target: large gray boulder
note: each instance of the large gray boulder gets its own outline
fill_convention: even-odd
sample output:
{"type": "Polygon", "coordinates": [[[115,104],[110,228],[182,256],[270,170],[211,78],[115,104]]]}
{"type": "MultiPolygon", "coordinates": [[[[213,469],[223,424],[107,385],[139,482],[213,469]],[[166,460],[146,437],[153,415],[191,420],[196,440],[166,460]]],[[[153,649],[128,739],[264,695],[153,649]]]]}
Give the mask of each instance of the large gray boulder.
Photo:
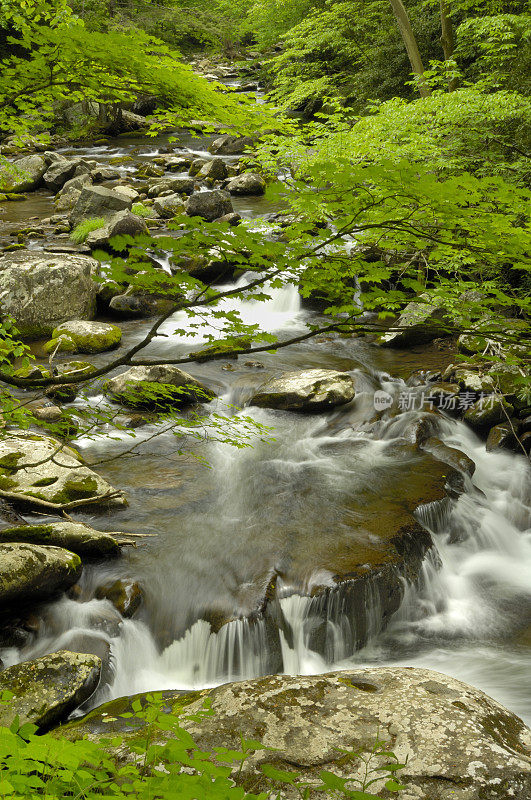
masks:
{"type": "Polygon", "coordinates": [[[408,304],[393,326],[393,330],[389,331],[381,337],[380,342],[383,346],[401,348],[428,342],[439,336],[447,335],[451,329],[447,314],[444,309],[427,301],[427,299],[421,297],[419,302],[413,302],[408,304]]]}
{"type": "Polygon", "coordinates": [[[104,496],[115,492],[112,486],[83,464],[75,451],[55,439],[32,432],[18,430],[7,432],[0,440],[0,488],[19,498],[22,504],[35,505],[34,498],[55,504],[65,504],[75,501],[97,498],[94,505],[125,505],[125,499],[121,493],[114,497],[108,499],[104,496]]]}
{"type": "MultiPolygon", "coordinates": [[[[349,789],[358,789],[365,765],[360,758],[347,759],[344,751],[361,754],[375,766],[391,763],[389,757],[371,755],[377,739],[406,766],[397,773],[397,780],[407,786],[399,795],[404,800],[524,800],[531,795],[531,732],[518,717],[477,689],[441,673],[418,668],[378,667],[361,668],[315,676],[270,676],[196,692],[165,692],[165,706],[175,712],[185,707],[181,722],[201,750],[212,752],[216,747],[241,749],[241,738],[261,741],[267,749],[257,751],[240,766],[234,765],[233,778],[256,793],[268,789],[261,767],[267,765],[300,775],[300,780],[312,786],[320,785],[319,773],[322,769],[349,780],[349,789]],[[208,697],[212,715],[200,714],[208,697]]],[[[91,740],[123,735],[123,741],[113,752],[118,761],[135,761],[130,749],[148,723],[131,711],[134,699],[146,704],[145,695],[111,701],[61,729],[60,735],[75,742],[85,736],[91,740]]],[[[383,786],[391,774],[383,771],[369,790],[379,797],[390,796],[383,786]]],[[[171,731],[150,731],[155,744],[172,738],[171,731]]],[[[283,786],[282,797],[291,799],[300,796],[297,790],[283,786]]],[[[329,790],[316,795],[327,799],[337,795],[329,790]]]]}
{"type": "Polygon", "coordinates": [[[43,176],[43,181],[45,185],[50,191],[57,192],[75,175],[84,174],[89,174],[91,167],[80,158],[72,159],[62,158],[53,162],[43,176]]]}
{"type": "Polygon", "coordinates": [[[36,601],[49,598],[61,591],[65,591],[78,581],[82,571],[82,566],[79,556],[65,549],[58,547],[41,546],[36,544],[2,542],[0,539],[0,608],[3,610],[19,603],[32,603],[36,601]]]}
{"type": "Polygon", "coordinates": [[[354,382],[349,374],[332,370],[313,369],[286,373],[263,384],[253,396],[251,400],[251,404],[266,408],[317,413],[350,402],[355,396],[354,382]]]}
{"type": "Polygon", "coordinates": [[[88,256],[25,251],[5,254],[0,260],[0,307],[2,316],[13,317],[17,327],[24,338],[38,338],[48,336],[60,323],[73,319],[92,319],[95,313],[97,285],[93,278],[99,269],[98,262],[88,256]]]}
{"type": "Polygon", "coordinates": [[[224,161],[220,158],[215,158],[202,166],[197,175],[199,179],[211,181],[220,181],[226,179],[228,175],[227,167],[224,161]]]}
{"type": "Polygon", "coordinates": [[[89,233],[86,239],[86,243],[92,250],[101,247],[105,248],[113,237],[124,236],[129,236],[133,237],[149,233],[149,230],[144,219],[129,210],[125,209],[112,215],[104,226],[89,233]]]}
{"type": "Polygon", "coordinates": [[[70,218],[71,223],[75,226],[85,219],[102,218],[107,218],[112,216],[117,212],[125,210],[130,210],[132,206],[132,201],[123,194],[101,186],[84,186],[80,195],[71,213],[70,218]]]}
{"type": "Polygon", "coordinates": [[[152,182],[149,187],[148,192],[149,197],[157,197],[166,192],[170,192],[180,194],[191,195],[194,190],[195,181],[190,177],[177,176],[158,179],[152,182]]]}
{"type": "Polygon", "coordinates": [[[71,211],[77,202],[84,186],[92,184],[92,176],[88,173],[84,173],[67,181],[57,195],[54,201],[57,213],[71,211]]]}
{"type": "Polygon", "coordinates": [[[155,409],[159,407],[170,406],[178,407],[202,400],[209,400],[214,396],[212,391],[200,383],[190,375],[171,365],[136,366],[108,381],[106,391],[114,400],[128,407],[155,409]]]}
{"type": "Polygon", "coordinates": [[[72,553],[85,557],[102,557],[119,555],[121,551],[119,543],[114,535],[96,530],[84,524],[67,521],[61,521],[35,525],[21,525],[0,530],[0,545],[14,542],[58,548],[64,548],[72,553]]]}
{"type": "Polygon", "coordinates": [[[263,177],[254,173],[244,173],[232,179],[226,186],[227,191],[232,195],[264,195],[266,188],[266,183],[263,177]]]}
{"type": "Polygon", "coordinates": [[[3,164],[0,169],[0,192],[12,192],[14,193],[32,191],[39,187],[42,183],[43,176],[48,168],[48,164],[46,160],[43,156],[35,154],[23,157],[10,164],[3,164]]]}
{"type": "Polygon", "coordinates": [[[199,192],[191,196],[185,204],[186,213],[190,216],[198,216],[202,218],[206,221],[212,221],[221,217],[234,211],[230,197],[227,193],[220,190],[212,190],[214,191],[199,192]]]}
{"type": "Polygon", "coordinates": [[[170,219],[184,212],[185,208],[182,195],[175,193],[162,197],[158,197],[153,204],[154,211],[161,217],[165,219],[170,219]]]}
{"type": "Polygon", "coordinates": [[[0,705],[0,726],[9,727],[17,716],[20,724],[31,723],[45,729],[66,719],[73,710],[87,700],[94,692],[99,684],[101,669],[101,659],[94,655],[84,654],[63,650],[28,662],[24,662],[9,668],[0,673],[0,692],[8,690],[13,696],[8,705],[0,705]]]}
{"type": "Polygon", "coordinates": [[[209,146],[209,152],[216,155],[241,155],[254,146],[254,141],[251,137],[245,136],[224,135],[224,136],[219,137],[209,146]]]}

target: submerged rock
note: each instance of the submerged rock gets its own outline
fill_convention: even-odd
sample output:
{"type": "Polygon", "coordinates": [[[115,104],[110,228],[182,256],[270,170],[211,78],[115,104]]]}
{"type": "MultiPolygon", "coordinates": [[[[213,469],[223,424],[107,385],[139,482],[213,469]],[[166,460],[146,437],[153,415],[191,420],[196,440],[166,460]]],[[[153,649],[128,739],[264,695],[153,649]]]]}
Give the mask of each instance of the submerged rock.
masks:
{"type": "Polygon", "coordinates": [[[16,604],[27,603],[52,597],[59,592],[66,590],[79,580],[82,570],[81,559],[75,554],[62,548],[22,543],[6,543],[0,540],[0,607],[2,611],[16,604]]]}
{"type": "Polygon", "coordinates": [[[260,407],[317,413],[350,402],[355,396],[354,382],[349,374],[331,370],[313,369],[299,372],[292,372],[286,373],[263,384],[252,397],[251,403],[260,407]]]}
{"type": "Polygon", "coordinates": [[[214,395],[212,391],[197,381],[190,375],[171,365],[153,365],[148,367],[142,366],[134,367],[107,382],[107,393],[118,402],[128,407],[152,409],[171,406],[178,407],[200,401],[210,400],[214,395]]]}
{"type": "Polygon", "coordinates": [[[77,653],[63,650],[40,658],[13,666],[0,673],[0,692],[8,690],[13,696],[8,705],[0,705],[0,726],[9,727],[17,716],[21,725],[30,722],[41,728],[46,729],[66,719],[71,712],[89,698],[97,688],[100,679],[101,661],[97,656],[77,653]]]}
{"type": "Polygon", "coordinates": [[[99,531],[85,525],[68,521],[62,521],[36,525],[23,525],[4,529],[0,531],[0,544],[8,542],[18,542],[64,548],[82,557],[93,557],[116,556],[120,554],[120,545],[112,534],[99,531]]]}
{"type": "Polygon", "coordinates": [[[55,504],[66,504],[73,501],[91,498],[99,498],[99,504],[124,505],[126,500],[121,493],[114,497],[108,499],[104,496],[115,491],[112,486],[83,464],[75,451],[53,438],[26,431],[9,431],[0,441],[0,488],[20,497],[20,502],[32,505],[31,499],[36,498],[55,504]]]}
{"type": "MultiPolygon", "coordinates": [[[[267,789],[261,765],[298,773],[310,786],[319,783],[319,771],[324,769],[346,779],[362,778],[364,763],[346,758],[344,751],[360,752],[368,759],[378,739],[406,765],[396,776],[406,787],[403,798],[469,800],[506,800],[510,797],[524,799],[531,791],[530,731],[519,718],[479,690],[443,674],[419,668],[379,667],[355,669],[315,676],[273,676],[224,685],[214,689],[197,692],[165,692],[166,710],[176,713],[186,706],[181,723],[202,750],[213,751],[216,747],[241,748],[241,737],[260,741],[270,749],[259,750],[246,762],[236,780],[258,792],[267,789]],[[212,716],[198,716],[208,696],[211,702],[212,716]]],[[[145,696],[114,700],[62,728],[60,734],[75,742],[85,736],[92,740],[119,735],[125,738],[112,753],[118,760],[134,761],[127,743],[136,741],[148,723],[138,713],[124,719],[121,715],[132,711],[131,703],[138,698],[145,706],[145,696]]],[[[156,731],[154,741],[161,743],[172,738],[171,731],[156,731]]],[[[390,775],[382,773],[381,780],[370,788],[379,795],[390,775]]],[[[300,796],[286,787],[282,794],[287,798],[300,796]]]]}
{"type": "Polygon", "coordinates": [[[92,319],[95,313],[97,285],[93,279],[99,268],[98,262],[88,256],[25,251],[6,255],[0,259],[0,304],[3,314],[14,318],[16,326],[23,337],[33,339],[50,335],[58,325],[72,319],[92,319]]]}
{"type": "Polygon", "coordinates": [[[118,347],[121,341],[122,333],[119,327],[108,323],[74,320],[62,324],[53,331],[51,340],[46,345],[47,352],[53,351],[59,339],[65,337],[73,343],[73,349],[68,348],[71,352],[91,354],[107,351],[118,347]]]}

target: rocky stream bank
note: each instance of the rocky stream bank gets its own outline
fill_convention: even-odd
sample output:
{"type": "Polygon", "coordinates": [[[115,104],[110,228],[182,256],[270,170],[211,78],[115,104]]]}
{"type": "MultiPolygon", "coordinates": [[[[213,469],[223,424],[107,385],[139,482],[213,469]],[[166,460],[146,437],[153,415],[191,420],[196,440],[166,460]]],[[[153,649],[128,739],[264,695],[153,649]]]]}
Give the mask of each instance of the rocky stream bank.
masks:
{"type": "MultiPolygon", "coordinates": [[[[466,502],[484,504],[485,492],[473,482],[477,462],[451,439],[448,426],[467,426],[483,450],[521,464],[531,445],[531,410],[518,398],[511,366],[502,380],[489,374],[489,364],[460,364],[457,352],[483,352],[488,342],[444,335],[447,326],[436,307],[410,305],[382,341],[328,336],[290,356],[192,362],[189,373],[153,360],[152,366],[119,369],[87,394],[60,383],[29,399],[38,419],[65,426],[61,432],[6,430],[0,442],[0,494],[14,516],[0,529],[0,687],[15,694],[4,724],[16,713],[46,729],[119,693],[132,694],[137,684],[119,680],[127,632],[152,636],[153,657],[172,665],[171,648],[189,642],[188,663],[194,664],[193,636],[206,636],[205,663],[219,645],[218,663],[206,679],[208,685],[244,677],[252,655],[254,676],[302,670],[285,656],[297,650],[297,636],[325,667],[354,656],[397,621],[414,591],[428,585],[427,572],[442,569],[437,535],[466,542],[460,510],[466,502]],[[215,451],[213,483],[182,464],[166,469],[167,445],[130,475],[106,466],[91,468],[85,463],[86,442],[76,440],[75,410],[105,399],[115,411],[116,430],[108,423],[105,432],[119,436],[124,426],[149,435],[156,428],[160,399],[186,409],[211,408],[227,397],[263,422],[278,425],[296,458],[279,447],[273,460],[257,448],[260,465],[230,462],[230,478],[246,495],[218,494],[226,476],[226,455],[215,451]],[[138,563],[152,547],[156,561],[183,562],[181,595],[175,597],[138,563]],[[176,545],[162,535],[175,530],[176,518],[184,536],[176,545]],[[219,532],[223,535],[215,557],[206,554],[219,532]],[[193,549],[198,525],[204,532],[199,555],[193,549]],[[392,402],[378,409],[373,399],[381,392],[392,402]],[[304,602],[302,635],[294,607],[304,602]],[[156,473],[156,489],[149,482],[149,469],[156,473]],[[121,526],[130,533],[98,530],[121,526]]],[[[38,356],[30,375],[49,375],[51,355],[56,375],[90,374],[111,351],[119,356],[172,301],[103,279],[92,250],[113,250],[110,240],[115,236],[169,235],[168,223],[176,213],[238,225],[258,214],[281,233],[281,216],[264,199],[265,181],[241,159],[254,145],[249,137],[213,136],[194,140],[180,131],[176,141],[121,138],[20,154],[3,145],[13,162],[0,176],[0,304],[38,356]]],[[[199,743],[228,746],[238,731],[279,749],[276,765],[298,764],[309,779],[323,764],[342,771],[334,747],[369,748],[378,730],[385,729],[395,752],[408,757],[409,798],[525,798],[529,791],[529,764],[522,721],[484,694],[452,678],[416,669],[376,667],[316,677],[269,677],[210,690],[217,716],[192,729],[199,743]]],[[[169,259],[162,240],[151,261],[161,269],[224,285],[240,277],[211,251],[200,260],[169,259]]],[[[119,720],[129,701],[116,699],[60,730],[68,736],[98,735],[104,727],[135,735],[136,725],[119,720]]],[[[301,324],[301,313],[319,316],[318,307],[302,312],[296,289],[271,309],[277,326],[301,324]]],[[[168,704],[200,704],[207,689],[168,695],[168,704]]],[[[521,506],[518,530],[526,530],[526,490],[513,498],[521,506]]],[[[229,69],[216,67],[215,79],[236,80],[229,69]]],[[[190,350],[192,342],[172,339],[172,348],[190,350]]],[[[128,127],[144,123],[126,116],[128,127]]],[[[128,758],[126,743],[116,757],[128,758]]]]}

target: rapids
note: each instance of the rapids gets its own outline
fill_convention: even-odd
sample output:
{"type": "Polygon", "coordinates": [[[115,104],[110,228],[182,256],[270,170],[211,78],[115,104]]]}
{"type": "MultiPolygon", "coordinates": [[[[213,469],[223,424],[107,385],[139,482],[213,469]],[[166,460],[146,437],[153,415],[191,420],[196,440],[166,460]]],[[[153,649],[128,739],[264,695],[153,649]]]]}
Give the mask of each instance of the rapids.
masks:
{"type": "MultiPolygon", "coordinates": [[[[176,437],[153,423],[136,431],[137,457],[108,460],[130,441],[105,429],[74,443],[106,479],[126,492],[131,504],[110,517],[78,516],[100,528],[157,534],[126,550],[121,561],[86,566],[80,602],[65,598],[45,606],[40,634],[26,649],[1,654],[7,665],[67,646],[76,637],[92,637],[111,652],[105,685],[90,703],[145,690],[203,687],[278,671],[294,674],[311,674],[354,665],[397,664],[432,667],[478,686],[531,723],[528,653],[531,640],[531,487],[529,463],[522,457],[506,452],[487,453],[484,444],[462,423],[446,417],[437,435],[472,458],[477,468],[464,493],[446,512],[421,505],[417,518],[432,534],[436,546],[424,560],[420,579],[414,584],[402,579],[404,597],[386,630],[381,631],[379,598],[367,583],[363,620],[352,620],[339,592],[327,605],[311,594],[314,586],[333,586],[333,574],[322,565],[338,536],[357,543],[363,534],[356,528],[360,505],[384,521],[398,500],[422,489],[427,461],[407,443],[406,430],[418,412],[406,412],[376,428],[368,423],[374,415],[374,391],[382,389],[395,396],[408,389],[405,380],[414,369],[444,366],[444,355],[429,347],[407,352],[383,351],[360,340],[327,336],[259,357],[263,370],[235,362],[194,363],[189,367],[194,376],[209,383],[219,394],[207,410],[228,416],[236,426],[249,417],[265,426],[264,438],[256,437],[251,448],[238,449],[217,440],[214,432],[201,444],[176,437]],[[266,376],[286,369],[335,368],[351,372],[358,392],[354,402],[331,413],[309,417],[246,406],[253,390],[266,376]],[[94,599],[94,588],[107,579],[122,577],[138,580],[146,598],[136,618],[123,621],[108,601],[94,599]],[[269,618],[253,615],[257,598],[276,574],[278,578],[269,618]],[[359,651],[352,646],[361,623],[369,642],[359,651]],[[318,629],[323,646],[314,648],[318,629]],[[228,624],[210,626],[218,617],[228,624]]],[[[291,337],[320,315],[302,307],[296,288],[272,289],[268,303],[228,301],[226,307],[265,329],[291,337]]],[[[172,332],[189,324],[177,314],[145,353],[153,359],[189,353],[202,339],[172,332]]],[[[102,160],[137,149],[141,161],[158,154],[157,141],[138,147],[138,142],[121,140],[119,145],[75,151],[102,160]]],[[[265,200],[241,198],[236,210],[251,219],[272,210],[265,200]]],[[[149,323],[135,321],[122,324],[125,345],[139,341],[149,323]]],[[[196,141],[183,138],[180,144],[204,155],[196,141]]],[[[35,211],[42,214],[48,197],[35,197],[35,211]]],[[[105,402],[96,389],[90,403],[105,402]]],[[[210,316],[211,331],[218,335],[215,318],[210,316]]]]}

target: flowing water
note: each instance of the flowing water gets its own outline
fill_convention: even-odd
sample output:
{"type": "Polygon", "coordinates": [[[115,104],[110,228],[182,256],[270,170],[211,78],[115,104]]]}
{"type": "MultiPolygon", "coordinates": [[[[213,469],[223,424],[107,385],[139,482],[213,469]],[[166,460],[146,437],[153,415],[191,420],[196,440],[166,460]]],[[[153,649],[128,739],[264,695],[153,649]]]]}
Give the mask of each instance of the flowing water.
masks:
{"type": "MultiPolygon", "coordinates": [[[[105,478],[126,492],[131,505],[108,516],[78,515],[101,529],[153,533],[117,561],[85,567],[79,600],[64,598],[45,607],[39,635],[25,649],[2,654],[8,664],[88,640],[111,655],[102,688],[93,702],[145,690],[200,687],[275,672],[310,674],[360,664],[400,664],[432,667],[480,687],[530,722],[529,647],[531,640],[531,488],[529,464],[523,457],[503,452],[490,453],[463,423],[441,418],[438,435],[449,445],[465,452],[476,463],[476,472],[457,502],[422,506],[417,515],[436,543],[423,562],[420,578],[414,584],[402,577],[402,604],[382,631],[380,597],[370,580],[363,583],[362,614],[355,617],[343,594],[334,590],[334,560],[353,550],[373,546],[375,534],[368,519],[385,529],[406,502],[431,500],[425,486],[437,478],[437,463],[411,445],[408,432],[419,412],[409,411],[374,426],[374,391],[383,389],[395,396],[409,388],[404,381],[414,369],[444,366],[444,354],[429,348],[404,353],[379,349],[361,340],[327,336],[259,357],[263,370],[239,360],[190,365],[190,373],[212,386],[219,395],[206,410],[227,416],[235,428],[244,431],[248,418],[265,427],[263,437],[254,436],[253,447],[238,449],[220,440],[214,427],[203,443],[177,437],[157,422],[136,430],[137,455],[112,460],[131,440],[106,430],[75,443],[105,478]],[[355,401],[326,415],[306,416],[248,406],[253,389],[268,376],[286,370],[318,367],[348,370],[356,383],[355,401]],[[95,587],[113,578],[136,579],[144,591],[144,605],[133,619],[123,620],[108,601],[94,599],[95,587]],[[264,614],[256,612],[274,578],[276,591],[264,614]],[[355,649],[362,628],[365,647],[355,649]]],[[[271,289],[268,303],[226,301],[244,320],[287,337],[302,332],[319,314],[302,308],[296,289],[271,289]]],[[[190,324],[177,314],[145,352],[150,358],[177,357],[196,348],[200,339],[172,332],[190,324]]],[[[102,160],[140,148],[136,141],[76,152],[102,160]]],[[[265,201],[241,199],[237,209],[250,219],[272,210],[265,201]]],[[[149,323],[136,321],[123,323],[125,345],[139,341],[149,323]]],[[[157,142],[144,145],[137,157],[147,160],[158,153],[157,142]]],[[[198,144],[183,140],[181,146],[203,153],[198,144]]],[[[104,403],[102,396],[94,393],[87,402],[104,403]]],[[[211,331],[222,336],[210,316],[211,331]]],[[[44,196],[35,200],[41,213],[44,196]]]]}

